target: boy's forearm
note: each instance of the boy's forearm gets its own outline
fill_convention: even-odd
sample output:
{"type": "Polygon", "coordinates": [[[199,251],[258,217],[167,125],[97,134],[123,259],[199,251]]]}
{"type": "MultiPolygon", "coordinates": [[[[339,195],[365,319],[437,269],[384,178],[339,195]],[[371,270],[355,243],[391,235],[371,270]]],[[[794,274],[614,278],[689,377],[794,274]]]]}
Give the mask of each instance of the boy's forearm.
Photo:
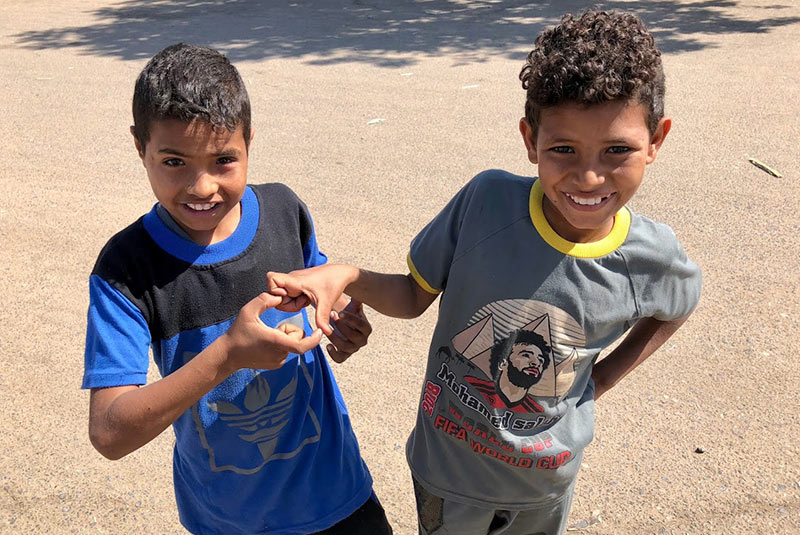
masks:
{"type": "Polygon", "coordinates": [[[662,321],[651,318],[645,318],[638,321],[618,347],[593,366],[592,378],[595,383],[595,400],[614,386],[631,371],[651,355],[667,340],[676,332],[689,316],[670,321],[662,321]]]}
{"type": "Polygon", "coordinates": [[[173,423],[189,408],[233,372],[225,366],[226,339],[224,335],[206,349],[173,373],[155,382],[140,388],[135,386],[93,390],[90,408],[90,439],[97,450],[107,458],[115,460],[123,457],[151,441],[173,423]]]}
{"type": "Polygon", "coordinates": [[[388,316],[407,319],[417,317],[422,314],[435,299],[437,295],[429,294],[420,288],[410,275],[378,273],[356,268],[357,272],[351,272],[351,281],[344,290],[349,296],[368,305],[380,313],[388,316]]]}

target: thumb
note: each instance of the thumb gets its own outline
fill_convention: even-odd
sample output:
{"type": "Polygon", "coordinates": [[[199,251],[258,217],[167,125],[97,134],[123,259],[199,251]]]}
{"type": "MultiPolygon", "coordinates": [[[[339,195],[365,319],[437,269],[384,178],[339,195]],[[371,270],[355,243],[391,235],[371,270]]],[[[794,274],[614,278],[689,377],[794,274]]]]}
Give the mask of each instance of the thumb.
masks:
{"type": "Polygon", "coordinates": [[[330,324],[332,305],[328,300],[320,300],[316,305],[315,321],[318,328],[321,329],[324,334],[329,335],[333,334],[333,329],[330,324]]]}
{"type": "Polygon", "coordinates": [[[243,307],[242,311],[247,313],[248,315],[259,316],[267,309],[280,305],[282,301],[281,297],[264,292],[254,298],[243,307]]]}

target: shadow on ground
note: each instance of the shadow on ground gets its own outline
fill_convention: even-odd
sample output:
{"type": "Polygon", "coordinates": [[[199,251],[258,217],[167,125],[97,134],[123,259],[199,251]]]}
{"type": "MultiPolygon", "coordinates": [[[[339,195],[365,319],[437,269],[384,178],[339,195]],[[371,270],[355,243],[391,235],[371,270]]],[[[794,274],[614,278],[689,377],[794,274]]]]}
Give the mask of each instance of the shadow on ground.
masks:
{"type": "MultiPolygon", "coordinates": [[[[181,41],[214,46],[226,52],[233,61],[307,57],[310,64],[362,62],[385,66],[404,66],[414,62],[413,54],[454,54],[464,61],[483,61],[493,54],[518,59],[544,25],[554,24],[563,12],[576,12],[585,8],[587,1],[540,2],[525,0],[307,0],[265,2],[258,0],[124,0],[114,5],[91,11],[94,23],[83,26],[57,27],[19,33],[13,36],[18,45],[31,49],[74,47],[83,54],[110,56],[131,60],[147,58],[168,44],[181,41]]],[[[738,4],[732,0],[700,0],[693,2],[656,0],[645,2],[610,1],[595,4],[606,9],[624,9],[636,12],[647,22],[664,52],[693,51],[715,46],[709,36],[731,33],[765,33],[776,27],[800,22],[800,17],[775,16],[790,6],[776,4],[762,8],[766,18],[743,19],[729,12],[738,4]]]]}

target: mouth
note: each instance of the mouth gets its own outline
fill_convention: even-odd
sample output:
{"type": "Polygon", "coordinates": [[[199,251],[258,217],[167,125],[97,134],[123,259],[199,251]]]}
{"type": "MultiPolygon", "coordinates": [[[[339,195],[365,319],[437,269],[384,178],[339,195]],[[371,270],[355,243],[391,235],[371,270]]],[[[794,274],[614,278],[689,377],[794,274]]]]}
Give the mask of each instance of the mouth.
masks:
{"type": "Polygon", "coordinates": [[[571,204],[583,209],[595,209],[607,203],[609,199],[616,195],[613,192],[604,196],[579,196],[565,192],[564,194],[571,202],[571,204]]]}
{"type": "Polygon", "coordinates": [[[522,371],[528,375],[530,375],[538,377],[539,375],[539,371],[537,368],[529,367],[530,368],[526,368],[522,371]]]}
{"type": "Polygon", "coordinates": [[[212,210],[221,203],[216,202],[211,203],[185,203],[185,206],[189,209],[196,212],[204,212],[212,210]]]}

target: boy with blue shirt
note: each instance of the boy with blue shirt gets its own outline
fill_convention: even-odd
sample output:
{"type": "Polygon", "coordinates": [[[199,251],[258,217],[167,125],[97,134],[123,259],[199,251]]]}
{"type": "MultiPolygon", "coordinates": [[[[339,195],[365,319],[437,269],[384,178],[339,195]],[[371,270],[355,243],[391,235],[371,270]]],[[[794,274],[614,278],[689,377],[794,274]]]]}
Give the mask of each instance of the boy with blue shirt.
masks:
{"type": "Polygon", "coordinates": [[[414,481],[421,535],[556,535],[564,532],[583,450],[593,437],[594,401],[648,357],[681,326],[699,302],[701,270],[687,258],[670,227],[632,213],[626,205],[641,184],[646,166],[653,162],[672,125],[664,115],[664,76],[659,52],[640,18],[629,14],[589,11],[578,17],[568,16],[539,36],[519,77],[528,96],[519,126],[530,162],[538,165],[538,178],[529,178],[491,169],[472,179],[411,242],[408,275],[375,273],[344,265],[327,265],[286,274],[269,273],[270,293],[283,298],[281,310],[297,310],[311,302],[317,305],[318,324],[327,332],[326,313],[343,292],[387,315],[408,318],[419,316],[441,294],[438,319],[430,347],[417,420],[405,450],[414,481]],[[623,341],[599,361],[600,353],[627,332],[623,341]]]}
{"type": "MultiPolygon", "coordinates": [[[[151,59],[137,79],[133,101],[133,138],[158,202],[150,212],[112,238],[101,252],[91,276],[83,387],[91,390],[89,431],[93,446],[109,459],[118,459],[144,445],[172,424],[176,437],[173,461],[175,493],[183,527],[195,534],[392,534],[384,513],[372,489],[372,479],[361,455],[340,393],[319,345],[322,332],[312,331],[305,312],[282,312],[272,308],[282,300],[266,293],[266,271],[307,268],[325,264],[307,208],[289,188],[279,183],[247,186],[248,149],[253,136],[247,92],[237,71],[224,56],[212,49],[180,44],[166,48],[151,59]],[[163,378],[146,386],[149,348],[163,378]]],[[[328,350],[333,359],[340,362],[366,344],[371,328],[358,302],[341,300],[333,308],[328,350]]]]}

